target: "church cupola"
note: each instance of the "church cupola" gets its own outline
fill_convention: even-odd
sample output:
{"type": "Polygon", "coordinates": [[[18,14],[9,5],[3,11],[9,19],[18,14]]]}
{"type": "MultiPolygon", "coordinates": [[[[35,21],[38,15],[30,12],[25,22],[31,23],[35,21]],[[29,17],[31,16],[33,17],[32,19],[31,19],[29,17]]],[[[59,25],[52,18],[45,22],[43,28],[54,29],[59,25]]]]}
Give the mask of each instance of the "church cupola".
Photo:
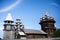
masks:
{"type": "Polygon", "coordinates": [[[13,24],[12,26],[13,21],[12,17],[10,13],[9,12],[4,22],[5,23],[4,26],[4,30],[12,30],[12,28],[13,24]]]}
{"type": "Polygon", "coordinates": [[[16,20],[15,29],[15,38],[18,39],[22,38],[26,36],[24,30],[24,26],[21,21],[20,17],[19,16],[16,20]]]}
{"type": "Polygon", "coordinates": [[[55,23],[55,21],[53,17],[48,14],[48,12],[46,12],[45,16],[40,18],[40,20],[41,22],[39,23],[47,21],[51,21],[55,23]]]}
{"type": "Polygon", "coordinates": [[[48,14],[48,12],[46,12],[45,16],[40,18],[40,22],[39,23],[41,26],[41,28],[44,32],[48,33],[49,36],[54,32],[56,31],[55,24],[54,26],[55,22],[55,21],[53,17],[48,14]]]}
{"type": "Polygon", "coordinates": [[[23,31],[24,27],[24,26],[21,21],[20,17],[19,16],[16,20],[16,25],[17,29],[21,31],[21,28],[23,31]]]}

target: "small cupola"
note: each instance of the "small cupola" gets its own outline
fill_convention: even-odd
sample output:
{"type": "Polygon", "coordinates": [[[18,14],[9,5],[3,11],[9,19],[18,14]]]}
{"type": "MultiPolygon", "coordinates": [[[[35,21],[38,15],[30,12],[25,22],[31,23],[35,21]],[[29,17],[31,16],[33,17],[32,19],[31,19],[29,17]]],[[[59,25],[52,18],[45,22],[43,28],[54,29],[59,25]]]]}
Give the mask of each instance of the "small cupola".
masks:
{"type": "Polygon", "coordinates": [[[8,13],[8,14],[4,22],[7,23],[13,23],[13,19],[12,18],[11,13],[8,13]]]}

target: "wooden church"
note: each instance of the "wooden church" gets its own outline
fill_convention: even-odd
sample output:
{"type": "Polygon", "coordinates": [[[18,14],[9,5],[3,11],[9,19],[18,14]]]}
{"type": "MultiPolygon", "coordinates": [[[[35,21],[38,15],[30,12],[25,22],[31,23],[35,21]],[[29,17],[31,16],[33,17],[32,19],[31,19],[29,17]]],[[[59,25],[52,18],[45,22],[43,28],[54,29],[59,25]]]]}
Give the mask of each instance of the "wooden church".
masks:
{"type": "Polygon", "coordinates": [[[41,30],[28,29],[25,29],[23,24],[22,23],[20,18],[18,17],[16,20],[16,22],[14,22],[10,13],[9,12],[4,22],[4,27],[3,31],[4,31],[3,39],[6,40],[8,40],[17,39],[15,40],[20,39],[26,39],[39,38],[46,38],[51,37],[52,33],[56,31],[55,24],[54,26],[55,22],[54,18],[50,16],[46,13],[43,18],[42,16],[40,19],[39,25],[40,23],[41,27],[41,30]]]}

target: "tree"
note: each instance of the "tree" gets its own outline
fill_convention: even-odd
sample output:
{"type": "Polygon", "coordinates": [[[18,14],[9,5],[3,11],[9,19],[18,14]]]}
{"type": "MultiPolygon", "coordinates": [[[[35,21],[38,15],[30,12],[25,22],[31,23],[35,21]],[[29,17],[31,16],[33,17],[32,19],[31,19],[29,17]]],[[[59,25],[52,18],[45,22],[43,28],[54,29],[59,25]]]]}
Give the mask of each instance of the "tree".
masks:
{"type": "Polygon", "coordinates": [[[60,37],[60,29],[58,29],[53,33],[52,37],[60,37]]]}

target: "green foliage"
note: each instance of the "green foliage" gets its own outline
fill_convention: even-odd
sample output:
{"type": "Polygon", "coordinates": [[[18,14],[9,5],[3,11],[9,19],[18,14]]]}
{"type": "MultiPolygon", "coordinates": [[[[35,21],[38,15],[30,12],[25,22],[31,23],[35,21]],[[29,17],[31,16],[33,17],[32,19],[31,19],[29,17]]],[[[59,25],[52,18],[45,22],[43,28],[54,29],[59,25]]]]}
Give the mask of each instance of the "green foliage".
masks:
{"type": "Polygon", "coordinates": [[[56,32],[53,33],[52,37],[60,37],[60,29],[57,29],[56,32]]]}

